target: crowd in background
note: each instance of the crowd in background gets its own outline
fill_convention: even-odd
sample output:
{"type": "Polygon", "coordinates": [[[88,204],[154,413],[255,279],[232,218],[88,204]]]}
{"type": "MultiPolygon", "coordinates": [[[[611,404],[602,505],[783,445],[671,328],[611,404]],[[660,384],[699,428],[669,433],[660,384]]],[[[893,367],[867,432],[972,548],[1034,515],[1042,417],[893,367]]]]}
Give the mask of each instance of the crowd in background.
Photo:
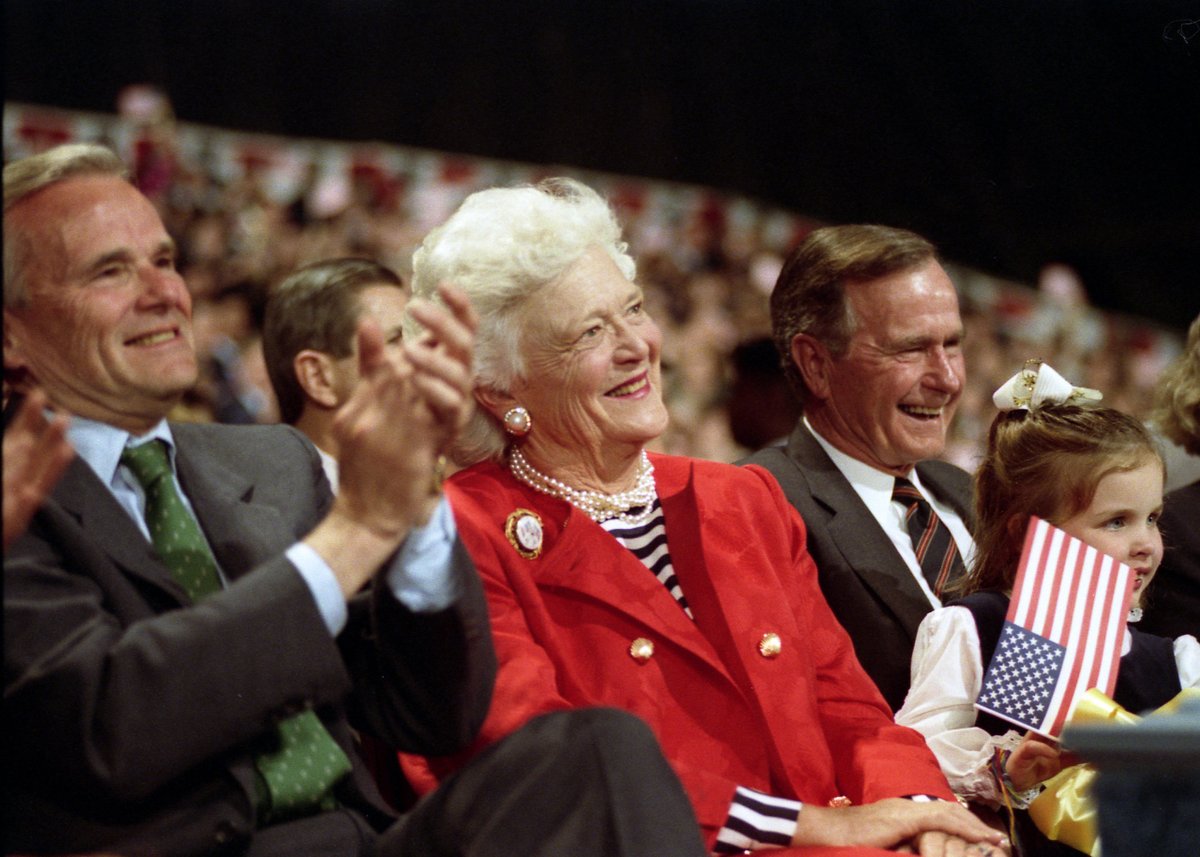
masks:
{"type": "MultiPolygon", "coordinates": [[[[428,230],[445,219],[469,193],[487,186],[534,182],[549,175],[575,175],[611,199],[623,223],[653,315],[664,330],[664,395],[672,420],[658,447],[675,453],[729,462],[788,433],[797,417],[771,342],[767,299],[787,250],[818,224],[801,216],[712,189],[576,170],[569,167],[510,163],[389,145],[267,137],[176,122],[162,93],[137,86],[121,94],[117,113],[98,115],[9,103],[4,112],[5,161],[73,140],[105,142],[130,163],[136,183],[154,202],[179,245],[181,268],[194,297],[195,331],[205,373],[178,418],[231,422],[273,422],[278,420],[258,341],[263,307],[270,286],[301,264],[338,255],[371,256],[408,278],[412,252],[428,230]]],[[[945,266],[959,288],[966,331],[968,382],[944,457],[973,471],[992,415],[991,392],[1027,357],[1041,357],[1078,383],[1104,391],[1105,403],[1141,417],[1147,413],[1155,380],[1182,347],[1182,335],[1147,321],[1105,313],[1089,304],[1085,286],[1068,266],[1047,263],[1036,284],[1013,284],[948,261],[945,266]]]]}

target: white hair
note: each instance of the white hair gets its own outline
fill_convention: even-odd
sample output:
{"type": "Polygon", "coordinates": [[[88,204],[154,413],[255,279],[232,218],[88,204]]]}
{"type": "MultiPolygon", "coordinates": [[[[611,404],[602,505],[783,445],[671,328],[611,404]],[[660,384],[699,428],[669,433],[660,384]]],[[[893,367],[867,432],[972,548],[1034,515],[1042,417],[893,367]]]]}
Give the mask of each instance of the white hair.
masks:
{"type": "MultiPolygon", "coordinates": [[[[580,182],[566,178],[554,178],[532,186],[489,189],[472,194],[444,224],[431,231],[413,257],[412,294],[434,300],[439,282],[452,283],[467,293],[480,320],[473,368],[475,384],[506,392],[524,374],[518,313],[525,300],[538,290],[556,281],[593,246],[605,249],[625,277],[634,280],[635,264],[621,238],[621,229],[610,207],[596,192],[580,182]]],[[[485,459],[501,460],[505,446],[505,435],[497,419],[478,408],[452,455],[459,464],[466,465],[485,459]]],[[[411,318],[407,319],[406,336],[416,333],[419,328],[411,318]]]]}

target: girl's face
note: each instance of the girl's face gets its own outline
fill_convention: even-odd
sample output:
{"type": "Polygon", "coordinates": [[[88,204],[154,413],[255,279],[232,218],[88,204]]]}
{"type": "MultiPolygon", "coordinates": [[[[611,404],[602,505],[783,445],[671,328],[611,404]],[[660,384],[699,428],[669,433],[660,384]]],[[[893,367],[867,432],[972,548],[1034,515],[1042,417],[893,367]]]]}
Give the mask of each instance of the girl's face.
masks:
{"type": "Polygon", "coordinates": [[[1110,473],[1099,481],[1094,497],[1088,507],[1066,520],[1056,523],[1058,527],[1098,550],[1115,558],[1131,567],[1135,574],[1133,605],[1138,606],[1162,559],[1163,545],[1157,522],[1162,511],[1163,473],[1161,463],[1149,457],[1144,464],[1132,470],[1110,473]]]}

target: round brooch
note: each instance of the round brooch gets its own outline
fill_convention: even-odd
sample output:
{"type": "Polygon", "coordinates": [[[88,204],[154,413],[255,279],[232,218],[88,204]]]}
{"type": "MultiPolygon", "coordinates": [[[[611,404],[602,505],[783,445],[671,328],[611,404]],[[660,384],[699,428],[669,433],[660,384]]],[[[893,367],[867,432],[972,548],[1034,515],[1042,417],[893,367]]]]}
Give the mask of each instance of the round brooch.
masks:
{"type": "Polygon", "coordinates": [[[536,559],[540,554],[543,543],[543,526],[540,517],[535,513],[527,509],[518,508],[508,516],[504,527],[506,538],[522,557],[529,559],[536,559]]]}

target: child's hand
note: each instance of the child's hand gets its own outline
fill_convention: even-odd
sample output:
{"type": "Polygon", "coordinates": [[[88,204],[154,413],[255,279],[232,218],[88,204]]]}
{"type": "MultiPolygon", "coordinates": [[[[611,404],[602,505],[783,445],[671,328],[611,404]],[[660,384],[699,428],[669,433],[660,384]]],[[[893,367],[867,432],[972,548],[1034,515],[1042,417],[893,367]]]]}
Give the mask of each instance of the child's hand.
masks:
{"type": "Polygon", "coordinates": [[[1025,791],[1058,773],[1067,764],[1059,745],[1033,732],[1027,732],[1018,747],[1009,755],[1005,765],[1007,777],[1017,791],[1025,791]]]}

